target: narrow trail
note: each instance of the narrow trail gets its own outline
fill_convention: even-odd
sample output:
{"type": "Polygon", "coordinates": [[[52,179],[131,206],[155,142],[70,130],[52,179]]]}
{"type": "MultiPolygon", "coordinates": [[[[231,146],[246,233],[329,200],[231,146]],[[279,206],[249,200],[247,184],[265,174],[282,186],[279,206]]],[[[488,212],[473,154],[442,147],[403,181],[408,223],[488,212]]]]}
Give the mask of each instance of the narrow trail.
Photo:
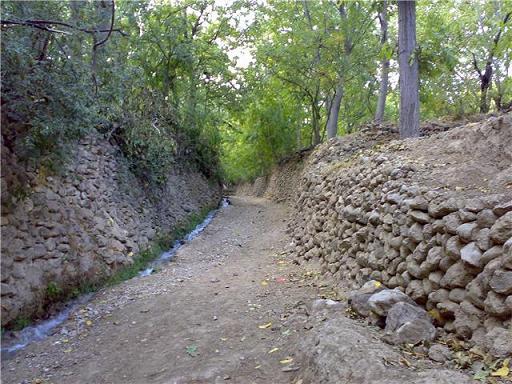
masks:
{"type": "Polygon", "coordinates": [[[236,197],[231,206],[222,210],[202,234],[179,250],[174,261],[158,273],[145,277],[138,277],[98,293],[93,301],[76,312],[55,334],[44,341],[32,344],[12,358],[2,362],[3,383],[191,383],[290,383],[297,363],[295,353],[303,325],[289,320],[289,315],[318,296],[319,289],[304,281],[305,269],[288,262],[281,253],[284,246],[287,208],[261,199],[236,197]]]}

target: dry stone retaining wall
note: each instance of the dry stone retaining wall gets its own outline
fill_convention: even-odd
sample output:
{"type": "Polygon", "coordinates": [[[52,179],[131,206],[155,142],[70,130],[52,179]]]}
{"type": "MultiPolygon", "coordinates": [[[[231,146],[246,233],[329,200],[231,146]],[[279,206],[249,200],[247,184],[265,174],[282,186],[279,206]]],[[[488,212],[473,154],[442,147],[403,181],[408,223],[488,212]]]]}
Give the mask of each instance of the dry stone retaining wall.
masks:
{"type": "Polygon", "coordinates": [[[93,281],[103,274],[109,274],[120,266],[131,263],[134,255],[149,244],[158,232],[170,231],[177,222],[203,207],[215,205],[220,200],[220,187],[215,183],[211,183],[197,172],[184,170],[177,167],[164,186],[160,188],[152,188],[142,182],[131,173],[118,148],[97,137],[89,137],[81,142],[70,156],[72,160],[59,176],[45,176],[43,169],[27,168],[21,170],[22,178],[26,184],[22,192],[15,186],[14,180],[20,175],[20,166],[7,148],[2,147],[1,286],[2,326],[19,316],[30,316],[41,313],[43,304],[51,290],[76,287],[81,283],[93,281]],[[18,176],[12,173],[17,169],[18,176]]]}
{"type": "Polygon", "coordinates": [[[431,140],[394,141],[356,152],[349,150],[354,138],[364,142],[364,135],[355,135],[353,139],[337,139],[323,145],[310,156],[295,198],[295,210],[289,226],[291,237],[290,252],[300,260],[320,260],[324,273],[348,288],[358,288],[371,279],[380,281],[388,287],[400,289],[427,309],[438,325],[465,338],[485,339],[492,332],[510,337],[512,310],[512,156],[512,129],[509,116],[477,125],[457,128],[431,140]],[[496,169],[484,179],[477,178],[478,185],[470,185],[471,178],[456,171],[478,156],[487,156],[496,169]],[[438,145],[455,148],[437,156],[442,171],[419,160],[421,151],[430,152],[438,145]],[[431,175],[440,175],[468,183],[462,186],[449,186],[449,180],[436,180],[431,175]],[[464,164],[453,154],[458,151],[466,157],[464,164]],[[464,149],[466,144],[476,149],[474,154],[464,149]],[[470,145],[463,140],[473,140],[479,145],[470,145]],[[486,147],[487,153],[475,153],[486,147]]]}

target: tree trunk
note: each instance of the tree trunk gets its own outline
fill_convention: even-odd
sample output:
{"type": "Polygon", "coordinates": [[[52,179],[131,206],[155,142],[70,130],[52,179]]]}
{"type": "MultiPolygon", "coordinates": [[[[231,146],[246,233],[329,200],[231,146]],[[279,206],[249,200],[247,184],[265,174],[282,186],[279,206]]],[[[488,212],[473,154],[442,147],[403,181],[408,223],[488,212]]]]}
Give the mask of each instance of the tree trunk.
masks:
{"type": "Polygon", "coordinates": [[[480,86],[481,90],[480,107],[480,113],[487,113],[489,110],[489,106],[487,94],[490,87],[492,78],[493,70],[492,65],[492,61],[487,61],[484,73],[480,77],[481,82],[480,86]]]}
{"type": "Polygon", "coordinates": [[[399,67],[400,77],[399,81],[400,89],[400,138],[419,137],[419,84],[418,63],[416,55],[416,5],[415,1],[398,1],[399,17],[399,67]]]}
{"type": "Polygon", "coordinates": [[[343,82],[341,80],[337,86],[335,92],[334,98],[330,104],[330,108],[329,113],[327,125],[327,139],[333,138],[337,136],[338,122],[339,112],[344,92],[343,86],[343,82]]]}
{"type": "Polygon", "coordinates": [[[313,145],[315,146],[319,144],[320,144],[321,140],[320,131],[320,110],[319,112],[317,101],[316,103],[316,99],[312,104],[311,109],[312,107],[312,119],[313,141],[313,145]]]}
{"type": "MultiPolygon", "coordinates": [[[[386,56],[381,59],[381,77],[379,94],[375,117],[375,122],[380,123],[384,116],[385,105],[387,96],[388,88],[388,80],[390,61],[386,56]]],[[[379,18],[381,27],[381,48],[385,46],[387,42],[388,25],[387,18],[387,1],[385,0],[382,3],[382,8],[379,14],[379,18]]]]}
{"type": "MultiPolygon", "coordinates": [[[[98,45],[110,34],[107,32],[96,32],[92,34],[93,46],[91,56],[91,72],[93,85],[95,94],[97,94],[99,86],[98,83],[98,51],[100,48],[98,45]]],[[[97,17],[98,21],[97,28],[101,30],[108,30],[111,26],[114,9],[114,4],[112,0],[109,7],[106,1],[100,1],[95,3],[97,17]]]]}

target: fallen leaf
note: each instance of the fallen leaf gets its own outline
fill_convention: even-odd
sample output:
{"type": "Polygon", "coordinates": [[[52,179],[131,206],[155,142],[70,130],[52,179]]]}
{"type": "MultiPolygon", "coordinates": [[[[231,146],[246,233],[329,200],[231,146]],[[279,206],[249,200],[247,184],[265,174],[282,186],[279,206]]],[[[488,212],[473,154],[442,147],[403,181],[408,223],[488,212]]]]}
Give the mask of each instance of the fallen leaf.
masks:
{"type": "Polygon", "coordinates": [[[255,365],[255,369],[257,369],[261,368],[261,365],[257,365],[256,367],[255,365]]]}
{"type": "Polygon", "coordinates": [[[493,372],[491,372],[491,376],[496,377],[506,377],[508,376],[510,372],[509,365],[509,359],[505,359],[502,364],[502,367],[499,369],[493,372]]]}
{"type": "Polygon", "coordinates": [[[272,322],[268,322],[268,323],[261,325],[258,326],[258,328],[262,329],[266,329],[271,327],[272,326],[272,322]]]}
{"type": "Polygon", "coordinates": [[[406,365],[408,367],[412,366],[411,365],[411,363],[406,359],[402,357],[401,357],[399,361],[401,363],[404,365],[406,365]]]}
{"type": "Polygon", "coordinates": [[[191,345],[186,347],[186,353],[193,357],[197,356],[197,346],[195,345],[191,345]]]}
{"type": "Polygon", "coordinates": [[[272,348],[272,349],[268,351],[268,355],[269,354],[273,353],[279,350],[279,348],[275,347],[276,348],[272,348]]]}
{"type": "Polygon", "coordinates": [[[263,286],[267,286],[268,284],[268,282],[264,280],[262,281],[261,282],[262,287],[263,286]]]}
{"type": "Polygon", "coordinates": [[[91,326],[92,325],[92,321],[91,320],[88,320],[84,323],[88,326],[91,326]]]}
{"type": "Polygon", "coordinates": [[[290,372],[297,371],[301,368],[297,366],[286,366],[281,369],[281,371],[286,372],[290,372]]]}
{"type": "Polygon", "coordinates": [[[436,308],[434,308],[428,311],[428,315],[433,319],[439,322],[443,321],[440,313],[436,308]]]}
{"type": "Polygon", "coordinates": [[[281,360],[280,361],[281,364],[288,364],[292,362],[293,362],[293,358],[289,357],[288,358],[281,360]]]}

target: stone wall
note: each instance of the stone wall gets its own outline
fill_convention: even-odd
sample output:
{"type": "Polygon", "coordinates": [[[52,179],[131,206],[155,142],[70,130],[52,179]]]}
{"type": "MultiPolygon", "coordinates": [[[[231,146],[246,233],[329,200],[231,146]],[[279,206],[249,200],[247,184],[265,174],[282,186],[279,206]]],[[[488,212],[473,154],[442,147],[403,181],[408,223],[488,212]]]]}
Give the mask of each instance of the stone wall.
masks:
{"type": "Polygon", "coordinates": [[[323,271],[340,285],[350,289],[358,288],[372,278],[391,288],[398,288],[427,309],[440,326],[465,338],[484,339],[488,333],[511,327],[512,305],[512,127],[510,114],[453,129],[427,138],[366,144],[368,132],[326,142],[308,158],[295,199],[295,210],[288,227],[291,236],[290,251],[298,260],[319,260],[323,271]]]}
{"type": "Polygon", "coordinates": [[[211,183],[197,172],[178,166],[169,177],[166,185],[158,188],[148,186],[133,175],[118,148],[95,136],[83,140],[72,152],[69,162],[57,176],[46,176],[43,168],[21,166],[10,151],[2,145],[1,288],[2,326],[19,316],[28,317],[41,314],[49,293],[53,289],[70,289],[82,283],[93,281],[123,265],[131,263],[134,255],[149,244],[158,232],[168,232],[181,220],[204,207],[217,204],[220,198],[220,189],[217,183],[211,183]]]}

